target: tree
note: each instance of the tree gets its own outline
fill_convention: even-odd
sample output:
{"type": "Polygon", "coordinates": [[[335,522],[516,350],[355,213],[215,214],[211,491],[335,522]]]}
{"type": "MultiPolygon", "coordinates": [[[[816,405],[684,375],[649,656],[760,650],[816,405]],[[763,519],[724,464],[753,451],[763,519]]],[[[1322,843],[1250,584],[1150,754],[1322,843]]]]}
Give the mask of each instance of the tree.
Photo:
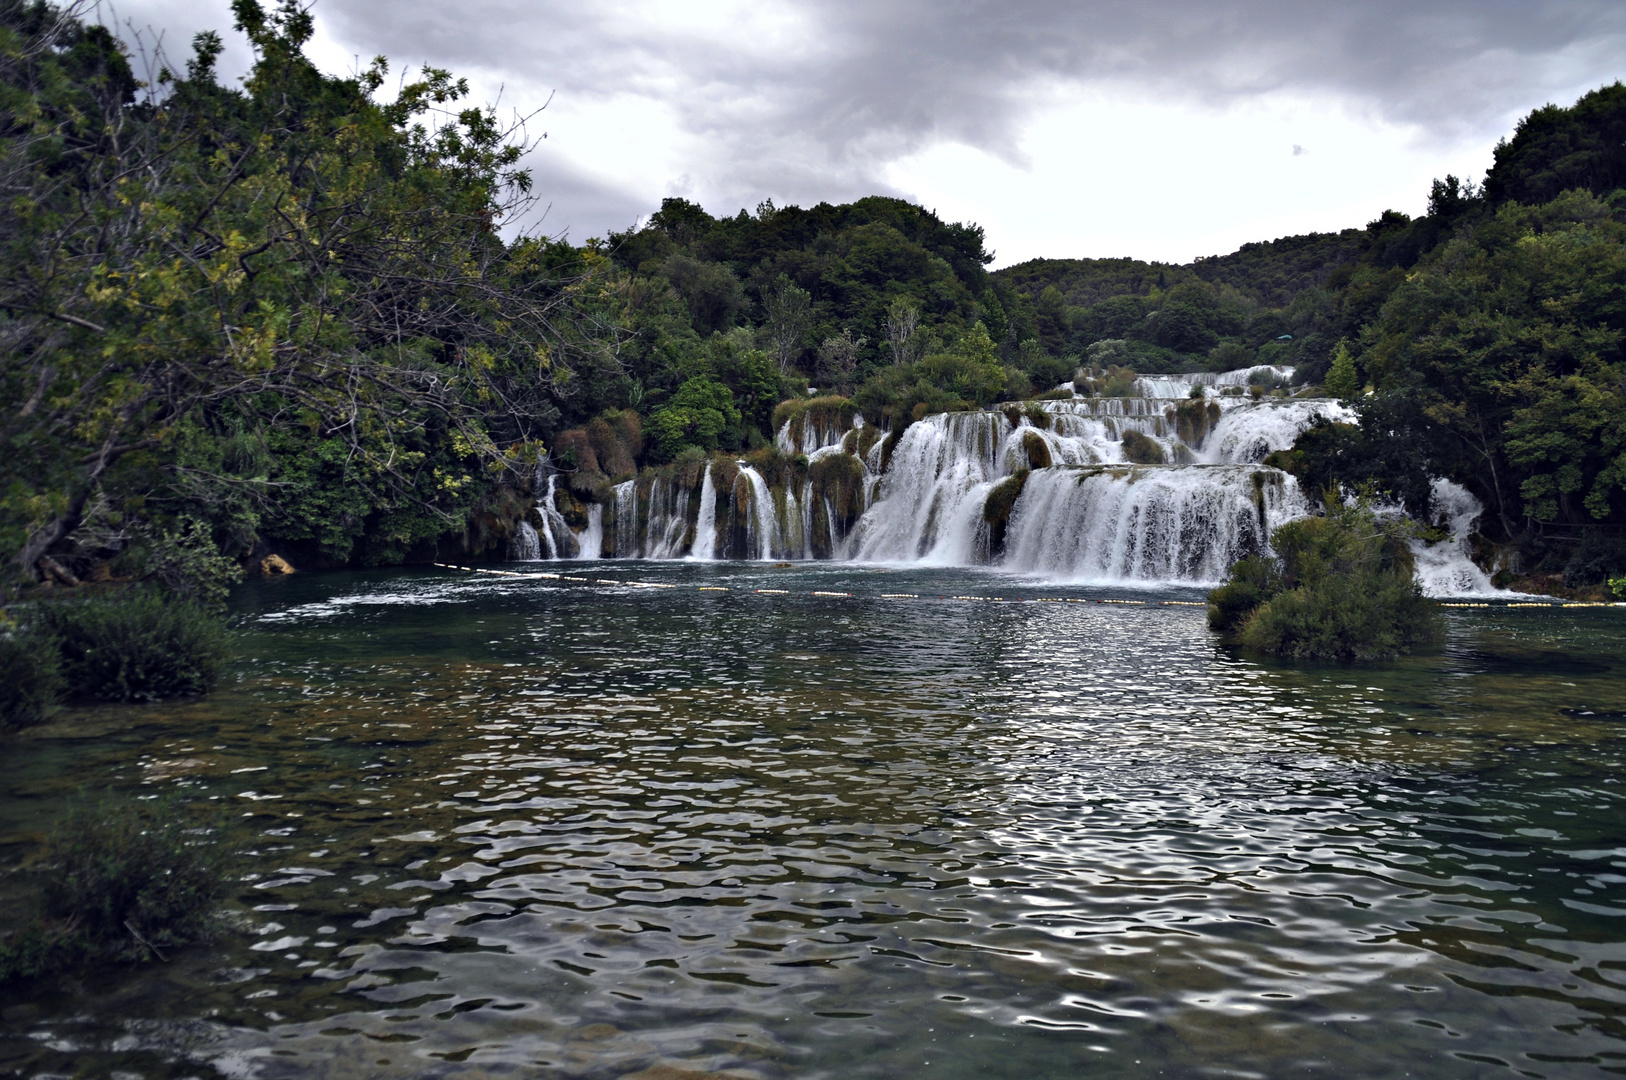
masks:
{"type": "Polygon", "coordinates": [[[707,377],[697,376],[687,380],[666,404],[651,415],[650,430],[662,455],[670,460],[689,447],[711,450],[717,449],[731,431],[736,435],[741,416],[730,389],[707,377]]]}
{"type": "Polygon", "coordinates": [[[851,394],[854,373],[860,351],[868,339],[862,336],[854,338],[849,328],[840,334],[827,337],[818,349],[818,375],[841,395],[851,394]]]}
{"type": "Polygon", "coordinates": [[[1360,385],[1353,358],[1348,348],[1347,342],[1341,340],[1336,347],[1330,368],[1323,384],[1325,392],[1330,396],[1347,401],[1355,400],[1360,392],[1360,385]]]}
{"type": "Polygon", "coordinates": [[[0,93],[12,122],[0,134],[0,183],[10,199],[0,226],[0,396],[18,404],[0,424],[0,547],[25,576],[96,513],[108,522],[143,513],[154,484],[252,486],[271,499],[266,477],[207,476],[177,467],[173,456],[181,431],[297,429],[343,445],[344,469],[431,509],[443,529],[458,522],[486,474],[481,463],[503,463],[493,429],[515,442],[538,439],[538,394],[568,392],[568,358],[595,326],[574,307],[574,283],[555,270],[544,241],[501,242],[493,223],[522,210],[530,197],[530,177],[516,166],[528,146],[520,129],[503,128],[488,110],[458,106],[467,86],[446,72],[427,68],[386,104],[374,100],[388,69],[382,57],[353,80],[324,77],[302,54],[314,23],[294,0],[268,11],[254,0],[234,0],[233,12],[257,59],[240,92],[214,82],[219,36],[200,33],[185,78],[165,70],[147,98],[138,102],[128,64],[111,36],[38,3],[0,9],[0,93]],[[452,453],[440,457],[413,443],[428,426],[452,453]]]}
{"type": "Polygon", "coordinates": [[[788,373],[793,363],[801,354],[804,339],[811,321],[811,297],[809,293],[793,284],[786,275],[780,275],[765,302],[766,316],[763,328],[778,363],[781,373],[788,373]]]}
{"type": "Polygon", "coordinates": [[[907,297],[899,297],[889,306],[884,326],[884,332],[893,363],[897,365],[905,365],[912,362],[916,354],[916,332],[919,325],[919,307],[907,297]]]}

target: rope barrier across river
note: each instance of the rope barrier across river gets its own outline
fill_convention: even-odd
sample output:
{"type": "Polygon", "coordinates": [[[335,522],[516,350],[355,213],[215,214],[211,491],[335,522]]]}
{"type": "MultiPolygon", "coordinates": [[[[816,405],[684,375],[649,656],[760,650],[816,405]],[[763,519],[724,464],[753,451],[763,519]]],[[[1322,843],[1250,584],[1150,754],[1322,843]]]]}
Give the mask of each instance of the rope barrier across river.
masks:
{"type": "MultiPolygon", "coordinates": [[[[803,595],[825,598],[853,598],[855,594],[847,591],[811,590],[804,594],[792,590],[769,588],[747,589],[713,585],[684,585],[623,579],[594,578],[537,571],[513,571],[435,562],[434,567],[448,570],[524,579],[536,579],[588,584],[653,589],[689,589],[706,592],[736,592],[772,596],[803,595]]],[[[941,595],[937,599],[950,601],[1000,603],[1070,603],[1160,607],[1207,607],[1205,601],[1156,600],[1105,598],[1098,599],[1046,597],[1030,598],[1008,598],[999,596],[941,595]]],[[[1442,601],[1437,605],[1446,608],[1626,608],[1626,602],[1572,601],[1509,601],[1500,603],[1485,601],[1442,601]]],[[[923,598],[919,594],[879,593],[874,598],[890,600],[910,600],[923,598]]]]}

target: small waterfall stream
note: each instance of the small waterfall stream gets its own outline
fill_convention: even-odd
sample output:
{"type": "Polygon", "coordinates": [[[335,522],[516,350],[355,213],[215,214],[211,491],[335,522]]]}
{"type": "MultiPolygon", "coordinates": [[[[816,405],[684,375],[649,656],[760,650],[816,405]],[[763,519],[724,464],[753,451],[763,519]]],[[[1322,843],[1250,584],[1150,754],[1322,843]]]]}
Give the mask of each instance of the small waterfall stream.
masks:
{"type": "MultiPolygon", "coordinates": [[[[780,464],[768,469],[715,457],[699,470],[652,470],[615,486],[609,505],[589,505],[586,524],[573,532],[555,505],[557,475],[545,478],[534,558],[767,559],[811,558],[955,566],[985,564],[1046,578],[1081,582],[1209,584],[1223,579],[1232,561],[1267,547],[1271,530],[1314,509],[1294,478],[1261,463],[1319,419],[1353,423],[1354,412],[1336,400],[1254,396],[1243,391],[1251,379],[1290,379],[1292,368],[1268,367],[1221,373],[1140,376],[1134,397],[1084,397],[1007,405],[987,411],[933,414],[907,427],[891,446],[856,415],[849,421],[810,411],[775,432],[780,464]]],[[[1482,509],[1469,492],[1442,479],[1433,490],[1451,540],[1417,547],[1418,580],[1432,596],[1495,592],[1469,555],[1468,538],[1482,509]]],[[[532,550],[522,528],[512,557],[532,550]]]]}

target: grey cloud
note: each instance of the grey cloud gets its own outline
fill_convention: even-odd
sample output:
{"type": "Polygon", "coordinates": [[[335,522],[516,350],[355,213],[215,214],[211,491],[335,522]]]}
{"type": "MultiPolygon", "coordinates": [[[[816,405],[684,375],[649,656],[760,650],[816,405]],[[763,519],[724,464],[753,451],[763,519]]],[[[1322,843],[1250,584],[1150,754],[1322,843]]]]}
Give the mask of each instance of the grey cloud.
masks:
{"type": "MultiPolygon", "coordinates": [[[[944,139],[967,142],[1019,165],[1022,121],[1041,103],[1076,86],[1100,86],[1145,97],[1219,106],[1281,89],[1329,95],[1381,119],[1417,125],[1431,141],[1493,140],[1515,114],[1617,77],[1626,51],[1626,6],[1612,0],[1500,0],[1214,3],[1195,0],[1067,2],[1063,0],[810,0],[793,8],[810,25],[793,43],[774,53],[752,41],[722,42],[649,25],[618,5],[490,0],[323,0],[316,12],[332,34],[364,55],[380,51],[403,63],[434,63],[539,92],[589,98],[627,91],[668,101],[683,127],[715,145],[695,190],[713,210],[753,204],[763,196],[805,202],[887,191],[879,179],[888,162],[944,139]]],[[[617,224],[596,215],[626,211],[621,196],[585,191],[583,178],[567,199],[561,188],[552,220],[591,223],[589,233],[617,224]]]]}

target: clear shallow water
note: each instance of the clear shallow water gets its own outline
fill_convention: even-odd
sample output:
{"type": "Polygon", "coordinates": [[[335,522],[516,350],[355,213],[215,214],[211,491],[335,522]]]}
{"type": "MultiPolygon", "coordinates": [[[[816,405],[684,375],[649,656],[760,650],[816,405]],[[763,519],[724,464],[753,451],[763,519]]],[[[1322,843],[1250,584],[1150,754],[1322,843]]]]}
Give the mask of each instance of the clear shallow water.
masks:
{"type": "Polygon", "coordinates": [[[27,1075],[338,1077],[789,1077],[1364,1076],[1598,1076],[1626,1070],[1626,815],[1622,815],[1626,610],[1452,610],[1445,651],[1372,670],[1269,666],[1216,647],[1199,607],[965,602],[937,596],[1159,599],[1154,595],[1029,586],[985,573],[799,566],[596,563],[585,575],[733,588],[653,590],[428,572],[295,577],[242,591],[246,657],[230,685],[206,701],[162,708],[83,711],[7,744],[0,822],[11,860],[75,785],[179,786],[229,808],[252,855],[237,901],[247,930],[162,966],[0,997],[0,1069],[27,1075]]]}

